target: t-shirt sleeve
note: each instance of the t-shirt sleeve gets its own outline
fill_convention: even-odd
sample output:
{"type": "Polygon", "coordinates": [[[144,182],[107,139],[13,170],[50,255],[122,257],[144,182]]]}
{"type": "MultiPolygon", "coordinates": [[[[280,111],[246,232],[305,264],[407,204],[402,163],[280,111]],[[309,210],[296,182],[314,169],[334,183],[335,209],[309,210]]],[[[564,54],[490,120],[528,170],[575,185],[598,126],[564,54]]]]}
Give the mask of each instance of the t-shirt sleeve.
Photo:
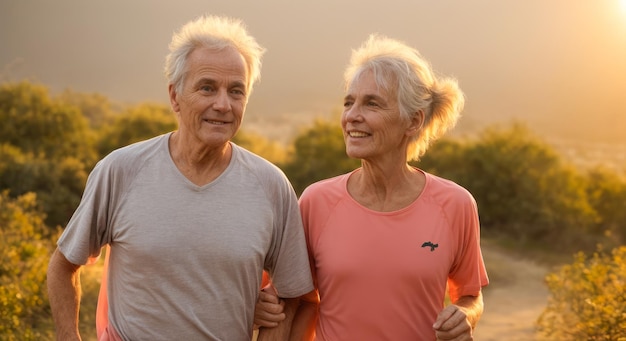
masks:
{"type": "Polygon", "coordinates": [[[289,298],[301,296],[313,290],[313,286],[311,276],[301,217],[296,196],[294,190],[285,178],[284,182],[280,185],[279,197],[274,199],[275,220],[276,224],[273,251],[270,257],[270,263],[266,264],[274,285],[280,297],[289,298]]]}
{"type": "Polygon", "coordinates": [[[58,241],[58,245],[59,249],[68,260],[73,263],[79,265],[87,264],[90,259],[98,257],[102,248],[108,241],[107,228],[109,219],[110,205],[112,204],[111,195],[111,175],[110,168],[106,162],[100,161],[89,175],[85,189],[80,203],[58,241]]]}
{"type": "Polygon", "coordinates": [[[455,258],[455,262],[450,272],[448,281],[450,297],[453,303],[463,296],[477,296],[483,286],[488,284],[488,278],[484,263],[480,246],[480,227],[477,206],[473,197],[467,192],[467,197],[460,203],[457,211],[452,220],[452,224],[455,226],[454,231],[458,237],[457,244],[457,253],[455,258]]]}

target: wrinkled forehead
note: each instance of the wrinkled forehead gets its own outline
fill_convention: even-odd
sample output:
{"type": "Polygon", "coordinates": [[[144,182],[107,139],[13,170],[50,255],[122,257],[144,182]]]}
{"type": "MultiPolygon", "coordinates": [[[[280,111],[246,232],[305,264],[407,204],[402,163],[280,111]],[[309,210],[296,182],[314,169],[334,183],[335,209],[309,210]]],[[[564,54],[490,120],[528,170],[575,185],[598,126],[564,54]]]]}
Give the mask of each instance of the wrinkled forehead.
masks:
{"type": "Polygon", "coordinates": [[[369,65],[365,65],[357,70],[346,85],[346,92],[349,93],[353,91],[356,86],[362,87],[366,83],[372,83],[372,84],[380,94],[393,95],[397,93],[397,83],[395,74],[385,69],[376,67],[369,65]]]}
{"type": "Polygon", "coordinates": [[[213,70],[239,77],[245,83],[246,87],[249,86],[250,78],[250,73],[249,66],[243,55],[234,46],[228,45],[210,47],[202,45],[198,45],[188,54],[185,73],[188,75],[201,70],[213,70]]]}

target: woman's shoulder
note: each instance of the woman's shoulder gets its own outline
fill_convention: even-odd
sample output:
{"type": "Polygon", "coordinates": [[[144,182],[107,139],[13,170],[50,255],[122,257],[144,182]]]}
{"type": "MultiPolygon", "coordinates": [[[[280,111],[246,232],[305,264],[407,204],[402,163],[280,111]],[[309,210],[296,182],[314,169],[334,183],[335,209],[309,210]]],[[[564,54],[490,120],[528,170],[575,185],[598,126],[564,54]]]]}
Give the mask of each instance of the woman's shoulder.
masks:
{"type": "Polygon", "coordinates": [[[426,176],[426,182],[425,193],[434,198],[447,200],[454,199],[464,202],[469,201],[473,203],[474,199],[471,193],[464,187],[452,180],[448,179],[429,173],[424,172],[426,176]]]}
{"type": "Polygon", "coordinates": [[[351,173],[349,173],[324,179],[317,181],[305,188],[302,194],[302,198],[303,197],[311,196],[316,197],[321,195],[325,196],[334,195],[341,195],[346,192],[346,188],[347,180],[351,173]]]}

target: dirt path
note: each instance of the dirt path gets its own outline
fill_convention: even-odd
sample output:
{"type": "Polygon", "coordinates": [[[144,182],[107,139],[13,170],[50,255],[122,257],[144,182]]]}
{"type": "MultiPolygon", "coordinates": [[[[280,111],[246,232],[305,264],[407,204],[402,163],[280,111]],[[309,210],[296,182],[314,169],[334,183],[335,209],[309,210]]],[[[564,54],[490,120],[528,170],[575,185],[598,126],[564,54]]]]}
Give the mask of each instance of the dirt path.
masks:
{"type": "Polygon", "coordinates": [[[543,282],[548,269],[529,260],[519,259],[488,246],[483,246],[483,253],[488,271],[493,273],[492,284],[484,292],[485,310],[475,332],[475,340],[482,341],[494,341],[498,340],[517,341],[528,341],[535,340],[534,324],[545,307],[548,295],[548,291],[543,282]]]}

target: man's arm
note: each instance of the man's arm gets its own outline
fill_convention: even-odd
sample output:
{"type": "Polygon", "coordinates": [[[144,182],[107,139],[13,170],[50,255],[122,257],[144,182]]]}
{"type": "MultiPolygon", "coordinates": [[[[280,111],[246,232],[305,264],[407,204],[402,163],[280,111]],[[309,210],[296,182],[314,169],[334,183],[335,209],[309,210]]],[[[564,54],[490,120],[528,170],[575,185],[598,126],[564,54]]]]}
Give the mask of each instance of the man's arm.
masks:
{"type": "Polygon", "coordinates": [[[49,298],[57,335],[57,340],[81,340],[78,328],[78,322],[80,299],[81,292],[79,266],[68,261],[60,251],[56,249],[50,260],[47,273],[47,282],[49,298]]]}
{"type": "Polygon", "coordinates": [[[481,291],[477,296],[462,296],[457,301],[443,309],[439,314],[433,326],[436,332],[437,340],[472,340],[473,331],[481,316],[484,308],[482,293],[481,291]]]}

